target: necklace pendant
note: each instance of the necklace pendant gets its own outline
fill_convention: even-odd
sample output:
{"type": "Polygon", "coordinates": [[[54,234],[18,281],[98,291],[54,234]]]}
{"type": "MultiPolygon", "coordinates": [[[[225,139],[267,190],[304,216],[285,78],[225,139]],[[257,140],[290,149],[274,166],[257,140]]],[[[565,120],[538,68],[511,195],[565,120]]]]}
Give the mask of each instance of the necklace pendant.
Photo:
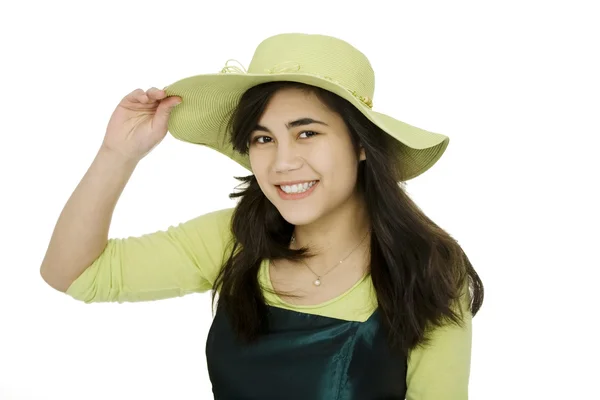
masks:
{"type": "Polygon", "coordinates": [[[321,283],[320,279],[317,279],[313,282],[315,286],[320,286],[321,284],[321,283]]]}

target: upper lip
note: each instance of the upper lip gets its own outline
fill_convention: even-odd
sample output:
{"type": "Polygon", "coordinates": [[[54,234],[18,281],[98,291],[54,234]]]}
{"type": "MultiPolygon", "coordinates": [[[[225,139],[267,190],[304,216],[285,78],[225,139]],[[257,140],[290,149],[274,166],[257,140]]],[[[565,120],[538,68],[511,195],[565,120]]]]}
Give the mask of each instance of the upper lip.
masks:
{"type": "Polygon", "coordinates": [[[292,186],[290,185],[305,183],[309,183],[313,181],[319,181],[315,179],[311,180],[304,180],[288,181],[275,183],[275,185],[280,186],[292,186]]]}

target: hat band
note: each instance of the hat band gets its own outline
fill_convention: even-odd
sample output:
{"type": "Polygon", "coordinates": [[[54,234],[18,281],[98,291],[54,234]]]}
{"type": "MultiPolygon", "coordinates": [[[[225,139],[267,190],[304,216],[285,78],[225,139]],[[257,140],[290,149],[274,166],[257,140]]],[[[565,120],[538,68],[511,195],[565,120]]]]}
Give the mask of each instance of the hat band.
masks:
{"type": "MultiPolygon", "coordinates": [[[[285,62],[279,63],[271,68],[263,70],[269,74],[294,73],[297,72],[301,69],[301,65],[296,62],[287,61],[285,62]]],[[[359,95],[356,91],[349,90],[341,83],[330,77],[311,73],[311,75],[328,80],[343,87],[366,106],[372,109],[373,107],[373,102],[371,98],[359,95]]],[[[246,68],[237,60],[233,59],[226,60],[225,66],[221,69],[220,73],[230,73],[247,74],[246,68]],[[234,62],[239,65],[229,65],[230,62],[234,62]]]]}

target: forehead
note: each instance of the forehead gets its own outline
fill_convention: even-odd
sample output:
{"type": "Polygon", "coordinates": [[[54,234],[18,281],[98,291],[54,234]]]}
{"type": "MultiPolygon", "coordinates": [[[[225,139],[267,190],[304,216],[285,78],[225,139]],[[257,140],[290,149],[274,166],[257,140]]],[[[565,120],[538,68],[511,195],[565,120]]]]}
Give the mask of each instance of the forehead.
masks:
{"type": "Polygon", "coordinates": [[[288,121],[292,118],[301,117],[310,117],[323,120],[325,119],[330,120],[336,116],[313,92],[296,89],[291,89],[287,88],[279,91],[273,95],[266,107],[260,119],[263,123],[282,121],[288,121]]]}

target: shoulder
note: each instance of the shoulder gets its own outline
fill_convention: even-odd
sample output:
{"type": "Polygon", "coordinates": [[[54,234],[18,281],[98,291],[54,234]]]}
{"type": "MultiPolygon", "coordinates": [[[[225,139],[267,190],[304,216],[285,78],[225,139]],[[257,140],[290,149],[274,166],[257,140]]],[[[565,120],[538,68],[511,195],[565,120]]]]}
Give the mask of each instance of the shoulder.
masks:
{"type": "Polygon", "coordinates": [[[203,214],[179,225],[178,228],[182,228],[187,230],[191,233],[215,235],[214,234],[219,233],[224,236],[227,236],[227,233],[231,231],[231,222],[235,208],[225,208],[203,214]]]}
{"type": "Polygon", "coordinates": [[[434,328],[429,331],[429,340],[427,344],[419,345],[411,351],[408,362],[407,379],[407,399],[437,399],[441,398],[462,400],[468,398],[468,387],[470,375],[472,343],[472,315],[469,307],[470,303],[468,292],[462,295],[459,303],[462,320],[462,324],[449,323],[434,328]]]}
{"type": "Polygon", "coordinates": [[[225,208],[206,213],[181,224],[176,228],[186,231],[188,238],[198,244],[210,244],[216,248],[225,247],[233,238],[232,228],[231,224],[235,208],[225,208]]]}
{"type": "Polygon", "coordinates": [[[225,224],[229,224],[236,208],[232,207],[230,208],[226,208],[220,209],[206,213],[198,217],[196,217],[205,221],[209,221],[211,220],[216,223],[225,224]]]}
{"type": "Polygon", "coordinates": [[[171,238],[178,243],[194,259],[195,263],[203,269],[205,278],[212,284],[225,261],[232,247],[234,237],[231,228],[231,223],[235,208],[225,208],[206,213],[175,226],[169,228],[171,238]]]}

